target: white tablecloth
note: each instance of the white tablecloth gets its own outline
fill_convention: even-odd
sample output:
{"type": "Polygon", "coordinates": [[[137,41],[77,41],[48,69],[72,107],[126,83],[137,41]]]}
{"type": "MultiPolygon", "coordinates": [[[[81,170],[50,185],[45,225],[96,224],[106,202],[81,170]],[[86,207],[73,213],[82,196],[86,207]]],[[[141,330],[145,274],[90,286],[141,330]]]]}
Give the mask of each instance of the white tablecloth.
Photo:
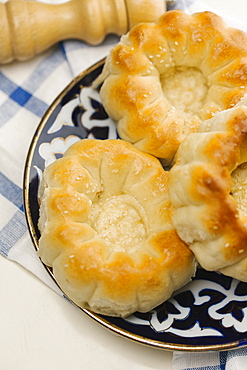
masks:
{"type": "MultiPolygon", "coordinates": [[[[206,354],[180,353],[174,354],[153,348],[146,347],[123,338],[117,337],[91,320],[61,297],[59,290],[51,280],[37,258],[28,233],[24,213],[22,195],[23,169],[29,145],[41,118],[54,99],[71,80],[76,75],[106,55],[111,47],[118,41],[117,37],[110,36],[100,46],[92,47],[80,41],[63,42],[31,60],[22,63],[16,62],[2,66],[0,72],[0,246],[0,320],[1,324],[0,341],[1,354],[0,361],[0,368],[4,370],[52,369],[56,370],[103,369],[111,370],[131,368],[132,370],[151,369],[244,369],[247,352],[243,350],[221,353],[206,354]]],[[[247,4],[244,0],[231,1],[227,0],[206,0],[202,3],[190,0],[184,1],[177,1],[177,7],[184,9],[190,13],[211,8],[226,18],[227,23],[244,29],[247,4]]]]}

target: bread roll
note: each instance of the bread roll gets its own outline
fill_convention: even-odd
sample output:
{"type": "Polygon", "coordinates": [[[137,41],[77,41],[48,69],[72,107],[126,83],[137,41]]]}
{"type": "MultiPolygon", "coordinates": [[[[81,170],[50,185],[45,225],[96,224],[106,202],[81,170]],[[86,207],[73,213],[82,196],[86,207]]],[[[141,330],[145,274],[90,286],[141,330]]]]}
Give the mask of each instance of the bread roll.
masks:
{"type": "Polygon", "coordinates": [[[190,247],[202,267],[207,270],[214,271],[219,271],[228,276],[247,282],[247,96],[233,108],[218,113],[212,118],[203,122],[200,126],[197,133],[191,133],[180,146],[176,155],[176,162],[169,174],[169,193],[173,209],[172,220],[179,235],[190,247]]]}
{"type": "Polygon", "coordinates": [[[54,275],[60,287],[71,300],[81,307],[106,315],[124,317],[136,311],[146,312],[168,299],[174,291],[189,282],[195,271],[195,260],[191,251],[178,237],[170,219],[170,203],[167,190],[167,173],[156,158],[141,152],[132,145],[121,140],[94,140],[86,139],[73,144],[63,156],[45,169],[40,194],[40,210],[39,227],[41,235],[39,242],[39,255],[46,265],[52,267],[54,275]]]}
{"type": "Polygon", "coordinates": [[[118,132],[121,138],[130,142],[142,151],[147,152],[161,159],[164,164],[170,164],[181,142],[191,132],[195,132],[202,120],[209,119],[215,112],[225,110],[234,106],[247,91],[247,35],[243,31],[228,27],[220,17],[210,11],[189,15],[179,10],[167,11],[156,23],[141,23],[132,28],[128,34],[123,36],[107,57],[103,72],[95,82],[94,87],[102,83],[100,94],[103,105],[108,114],[117,124],[118,132]]]}

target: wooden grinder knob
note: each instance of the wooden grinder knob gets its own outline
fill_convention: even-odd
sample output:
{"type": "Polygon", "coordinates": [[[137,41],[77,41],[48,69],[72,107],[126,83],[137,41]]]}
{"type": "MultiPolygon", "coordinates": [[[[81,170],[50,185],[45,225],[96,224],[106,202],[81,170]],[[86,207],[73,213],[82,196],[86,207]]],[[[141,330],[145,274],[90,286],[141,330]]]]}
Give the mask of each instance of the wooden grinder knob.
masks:
{"type": "Polygon", "coordinates": [[[147,21],[154,21],[166,11],[166,2],[163,0],[71,0],[67,2],[58,4],[50,4],[33,1],[17,0],[10,0],[4,3],[0,3],[0,63],[7,63],[15,60],[26,60],[43,51],[58,42],[67,39],[79,39],[93,45],[101,43],[106,35],[110,33],[121,35],[125,33],[134,25],[140,22],[147,21]]]}

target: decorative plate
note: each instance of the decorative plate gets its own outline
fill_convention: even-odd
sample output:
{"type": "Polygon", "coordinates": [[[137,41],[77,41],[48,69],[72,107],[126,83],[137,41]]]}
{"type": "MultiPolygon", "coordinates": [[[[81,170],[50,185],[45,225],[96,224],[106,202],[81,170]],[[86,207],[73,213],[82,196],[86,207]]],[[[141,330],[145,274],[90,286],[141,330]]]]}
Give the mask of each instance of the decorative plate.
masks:
{"type": "MultiPolygon", "coordinates": [[[[247,284],[214,272],[208,272],[199,268],[194,279],[187,285],[175,293],[168,301],[146,314],[136,313],[125,319],[102,316],[80,308],[85,313],[102,325],[115,333],[140,343],[169,350],[195,351],[226,350],[247,345],[247,284]]],[[[100,140],[109,138],[113,139],[117,137],[116,127],[104,111],[98,92],[91,87],[92,83],[102,70],[104,59],[81,74],[69,84],[67,88],[60,94],[50,107],[41,121],[30,147],[25,169],[24,184],[24,201],[27,220],[34,247],[38,250],[39,231],[37,227],[38,213],[38,207],[37,194],[40,175],[44,167],[62,155],[69,146],[79,139],[92,138],[100,140]]],[[[55,280],[51,269],[46,267],[49,274],[55,280]]]]}

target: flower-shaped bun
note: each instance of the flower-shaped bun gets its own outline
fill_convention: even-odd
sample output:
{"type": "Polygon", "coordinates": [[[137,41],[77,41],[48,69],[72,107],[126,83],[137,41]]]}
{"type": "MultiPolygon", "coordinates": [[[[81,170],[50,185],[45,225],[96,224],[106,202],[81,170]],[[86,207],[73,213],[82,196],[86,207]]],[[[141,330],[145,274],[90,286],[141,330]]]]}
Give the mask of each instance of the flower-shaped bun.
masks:
{"type": "Polygon", "coordinates": [[[169,183],[169,191],[171,202],[173,206],[173,223],[179,235],[190,247],[202,267],[207,270],[216,270],[243,281],[247,282],[247,98],[245,97],[234,108],[218,113],[212,118],[203,122],[200,126],[197,133],[191,133],[180,146],[176,156],[176,162],[170,172],[169,183]]]}
{"type": "Polygon", "coordinates": [[[126,316],[137,310],[146,312],[168,299],[172,293],[190,280],[195,271],[195,260],[193,254],[186,245],[177,235],[170,219],[170,204],[167,188],[167,173],[156,158],[141,152],[128,143],[121,140],[94,140],[86,139],[73,144],[63,156],[45,169],[40,192],[40,212],[39,227],[41,234],[39,242],[39,255],[45,264],[52,267],[54,275],[58,283],[67,296],[78,305],[98,313],[114,316],[126,316]]]}
{"type": "Polygon", "coordinates": [[[171,163],[179,145],[189,132],[195,132],[202,120],[208,119],[217,111],[221,111],[233,107],[247,91],[247,35],[242,31],[228,27],[220,17],[210,12],[203,12],[189,15],[179,10],[167,11],[156,23],[142,23],[134,26],[128,34],[123,36],[118,44],[113,48],[108,56],[102,73],[96,81],[95,86],[103,82],[100,92],[101,99],[104,107],[110,117],[117,122],[118,132],[121,138],[132,143],[139,149],[162,159],[163,163],[171,163]]]}

